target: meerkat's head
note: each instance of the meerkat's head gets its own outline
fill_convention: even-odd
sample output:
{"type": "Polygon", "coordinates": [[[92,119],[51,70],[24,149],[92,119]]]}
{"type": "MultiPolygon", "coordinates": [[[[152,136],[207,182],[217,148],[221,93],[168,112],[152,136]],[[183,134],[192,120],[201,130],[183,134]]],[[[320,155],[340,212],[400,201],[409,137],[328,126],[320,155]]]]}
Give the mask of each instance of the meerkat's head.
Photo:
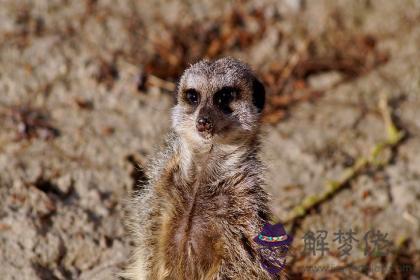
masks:
{"type": "Polygon", "coordinates": [[[256,77],[249,66],[233,58],[224,58],[211,62],[205,59],[189,67],[182,76],[178,85],[177,93],[177,104],[174,108],[172,117],[173,127],[180,135],[188,141],[197,144],[234,144],[252,137],[257,133],[260,117],[265,101],[265,90],[263,85],[256,77]]]}

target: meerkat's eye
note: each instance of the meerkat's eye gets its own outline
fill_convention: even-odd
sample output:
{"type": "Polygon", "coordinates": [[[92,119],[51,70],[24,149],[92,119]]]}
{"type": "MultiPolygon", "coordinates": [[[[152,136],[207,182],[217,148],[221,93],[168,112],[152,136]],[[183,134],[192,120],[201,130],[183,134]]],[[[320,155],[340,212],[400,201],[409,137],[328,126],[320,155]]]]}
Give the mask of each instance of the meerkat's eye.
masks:
{"type": "Polygon", "coordinates": [[[229,105],[237,96],[238,89],[231,87],[224,87],[214,95],[214,102],[223,112],[227,113],[231,113],[232,111],[229,105]]]}
{"type": "Polygon", "coordinates": [[[185,93],[185,98],[188,104],[189,103],[191,105],[197,105],[199,102],[200,94],[194,89],[187,89],[185,93]]]}

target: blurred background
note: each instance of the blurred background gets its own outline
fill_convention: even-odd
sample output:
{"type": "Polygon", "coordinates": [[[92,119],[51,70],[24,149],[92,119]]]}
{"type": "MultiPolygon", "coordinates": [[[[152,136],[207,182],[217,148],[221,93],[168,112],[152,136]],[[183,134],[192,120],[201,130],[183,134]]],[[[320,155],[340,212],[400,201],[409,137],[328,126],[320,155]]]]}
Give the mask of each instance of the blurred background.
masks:
{"type": "MultiPolygon", "coordinates": [[[[189,64],[203,58],[216,58],[229,55],[243,60],[252,66],[266,86],[268,100],[263,117],[263,160],[267,166],[266,179],[273,210],[278,220],[283,221],[294,236],[293,248],[286,271],[290,279],[420,279],[420,1],[359,0],[355,1],[301,0],[222,1],[62,0],[0,0],[0,279],[115,279],[114,273],[126,263],[131,245],[122,224],[124,200],[143,173],[137,164],[144,165],[162,142],[170,124],[169,116],[176,79],[189,64]],[[389,246],[380,248],[385,254],[366,254],[364,235],[371,230],[380,231],[389,246]],[[341,248],[334,233],[351,230],[357,233],[349,256],[340,256],[341,248]],[[327,231],[328,237],[314,244],[315,252],[308,250],[305,233],[327,231]],[[393,125],[405,135],[384,144],[393,125]],[[376,160],[359,168],[360,159],[372,157],[376,160]],[[350,170],[355,173],[347,179],[341,180],[350,170]]],[[[380,245],[370,237],[370,245],[380,245]]]]}

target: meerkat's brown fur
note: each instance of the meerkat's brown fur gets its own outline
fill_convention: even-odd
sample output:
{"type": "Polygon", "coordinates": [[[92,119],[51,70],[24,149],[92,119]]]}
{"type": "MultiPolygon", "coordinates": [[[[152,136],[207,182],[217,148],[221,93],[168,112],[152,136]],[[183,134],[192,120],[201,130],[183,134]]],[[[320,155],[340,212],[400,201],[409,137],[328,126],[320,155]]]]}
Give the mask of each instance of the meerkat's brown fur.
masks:
{"type": "Polygon", "coordinates": [[[124,273],[124,277],[135,280],[146,279],[273,279],[271,275],[261,267],[257,247],[253,240],[264,223],[268,221],[270,213],[267,205],[268,197],[262,186],[262,166],[257,157],[259,146],[258,138],[260,113],[264,104],[264,88],[247,65],[231,58],[224,58],[213,62],[203,61],[193,65],[183,73],[177,91],[177,102],[172,114],[173,130],[168,137],[165,150],[155,158],[148,170],[148,182],[138,191],[133,194],[129,207],[128,225],[131,231],[135,246],[131,264],[124,273]]]}

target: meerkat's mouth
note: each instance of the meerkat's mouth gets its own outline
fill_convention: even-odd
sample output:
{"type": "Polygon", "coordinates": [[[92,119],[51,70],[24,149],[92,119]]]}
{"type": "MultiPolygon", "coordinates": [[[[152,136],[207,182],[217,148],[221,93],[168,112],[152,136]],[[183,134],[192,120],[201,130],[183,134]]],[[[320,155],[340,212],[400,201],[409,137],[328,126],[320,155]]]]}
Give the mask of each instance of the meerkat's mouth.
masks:
{"type": "Polygon", "coordinates": [[[197,131],[198,135],[200,135],[200,137],[206,140],[209,140],[213,138],[215,133],[213,132],[215,131],[202,131],[204,132],[197,131]]]}

